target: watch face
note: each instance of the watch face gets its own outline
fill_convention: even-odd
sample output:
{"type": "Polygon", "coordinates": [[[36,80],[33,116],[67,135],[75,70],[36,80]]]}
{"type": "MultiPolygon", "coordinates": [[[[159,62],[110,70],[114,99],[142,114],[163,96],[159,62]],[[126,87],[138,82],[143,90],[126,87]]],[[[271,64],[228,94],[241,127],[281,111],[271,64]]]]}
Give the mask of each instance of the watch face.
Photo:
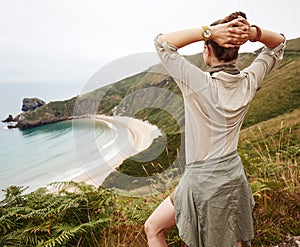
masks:
{"type": "Polygon", "coordinates": [[[212,32],[208,29],[207,28],[204,32],[204,34],[205,38],[206,38],[210,37],[211,33],[212,32]]]}

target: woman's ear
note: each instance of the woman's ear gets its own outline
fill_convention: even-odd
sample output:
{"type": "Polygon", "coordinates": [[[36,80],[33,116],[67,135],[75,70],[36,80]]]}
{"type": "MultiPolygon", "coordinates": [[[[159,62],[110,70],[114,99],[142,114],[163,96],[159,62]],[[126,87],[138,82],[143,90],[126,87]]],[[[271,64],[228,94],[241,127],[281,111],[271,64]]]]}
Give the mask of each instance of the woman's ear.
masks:
{"type": "Polygon", "coordinates": [[[211,56],[213,51],[212,52],[212,48],[208,45],[204,45],[206,46],[207,54],[209,56],[211,56]]]}
{"type": "Polygon", "coordinates": [[[208,45],[204,44],[204,45],[203,49],[207,51],[208,47],[208,45]]]}
{"type": "Polygon", "coordinates": [[[212,50],[211,47],[208,45],[204,45],[203,57],[205,62],[208,66],[211,66],[211,63],[210,65],[211,61],[212,50]]]}

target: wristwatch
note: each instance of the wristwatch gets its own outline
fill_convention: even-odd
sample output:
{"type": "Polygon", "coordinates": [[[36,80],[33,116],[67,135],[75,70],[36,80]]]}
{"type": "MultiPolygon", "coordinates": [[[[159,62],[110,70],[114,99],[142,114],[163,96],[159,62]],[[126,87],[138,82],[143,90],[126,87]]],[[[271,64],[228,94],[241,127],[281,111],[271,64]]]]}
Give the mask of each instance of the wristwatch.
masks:
{"type": "Polygon", "coordinates": [[[206,41],[211,39],[212,33],[211,29],[207,26],[203,26],[202,29],[202,34],[205,40],[206,41]]]}

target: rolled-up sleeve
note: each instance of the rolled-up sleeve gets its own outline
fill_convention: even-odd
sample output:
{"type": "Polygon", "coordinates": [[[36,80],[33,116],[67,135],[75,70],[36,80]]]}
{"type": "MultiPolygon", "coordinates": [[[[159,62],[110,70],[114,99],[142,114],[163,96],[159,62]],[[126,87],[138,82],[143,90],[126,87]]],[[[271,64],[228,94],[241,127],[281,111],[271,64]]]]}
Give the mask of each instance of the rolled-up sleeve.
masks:
{"type": "Polygon", "coordinates": [[[276,68],[279,64],[283,58],[285,46],[286,46],[286,39],[284,42],[280,44],[276,47],[272,49],[270,48],[264,47],[260,54],[258,56],[253,62],[247,69],[244,70],[248,72],[248,73],[252,73],[255,77],[256,78],[257,88],[260,88],[262,82],[266,74],[270,72],[276,68]]]}
{"type": "Polygon", "coordinates": [[[170,76],[172,76],[181,90],[183,94],[188,94],[192,91],[198,91],[202,89],[207,86],[208,81],[207,80],[207,75],[199,68],[192,64],[188,61],[181,55],[177,51],[177,47],[167,42],[160,39],[160,34],[155,38],[154,43],[158,54],[164,67],[170,76]]]}

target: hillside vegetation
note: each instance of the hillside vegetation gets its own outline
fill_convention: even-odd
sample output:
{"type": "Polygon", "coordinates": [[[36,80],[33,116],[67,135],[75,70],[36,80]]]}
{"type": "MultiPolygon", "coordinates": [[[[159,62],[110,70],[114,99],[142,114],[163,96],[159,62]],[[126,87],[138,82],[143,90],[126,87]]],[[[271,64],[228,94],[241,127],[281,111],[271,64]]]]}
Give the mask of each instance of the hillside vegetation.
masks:
{"type": "MultiPolygon", "coordinates": [[[[151,87],[168,90],[179,96],[181,95],[180,91],[172,78],[168,76],[160,64],[158,64],[145,71],[116,82],[110,85],[72,99],[64,101],[51,102],[46,105],[35,110],[24,113],[19,118],[18,127],[22,128],[26,128],[68,119],[76,115],[101,114],[112,115],[114,113],[119,114],[123,114],[127,104],[132,105],[132,102],[122,101],[127,96],[136,91],[151,87]],[[77,108],[74,109],[75,103],[77,108]]],[[[258,92],[252,103],[244,122],[245,127],[267,120],[300,107],[300,91],[299,87],[300,74],[299,70],[300,66],[300,57],[299,48],[300,38],[288,41],[287,48],[284,58],[278,69],[266,76],[263,86],[258,92]]],[[[170,118],[160,118],[157,109],[149,109],[141,115],[160,127],[165,126],[167,132],[173,131],[172,128],[173,121],[169,122],[170,118]]],[[[241,53],[237,62],[237,66],[242,69],[251,63],[257,54],[253,53],[241,53]]],[[[186,57],[193,63],[203,69],[206,69],[201,54],[197,54],[186,57]]],[[[182,107],[174,104],[174,108],[179,109],[178,115],[182,114],[182,118],[178,117],[179,121],[183,121],[183,114],[182,107]]],[[[154,102],[157,100],[157,95],[153,94],[152,97],[148,96],[147,100],[154,102]]],[[[145,105],[145,100],[136,95],[135,100],[145,105]]]]}

